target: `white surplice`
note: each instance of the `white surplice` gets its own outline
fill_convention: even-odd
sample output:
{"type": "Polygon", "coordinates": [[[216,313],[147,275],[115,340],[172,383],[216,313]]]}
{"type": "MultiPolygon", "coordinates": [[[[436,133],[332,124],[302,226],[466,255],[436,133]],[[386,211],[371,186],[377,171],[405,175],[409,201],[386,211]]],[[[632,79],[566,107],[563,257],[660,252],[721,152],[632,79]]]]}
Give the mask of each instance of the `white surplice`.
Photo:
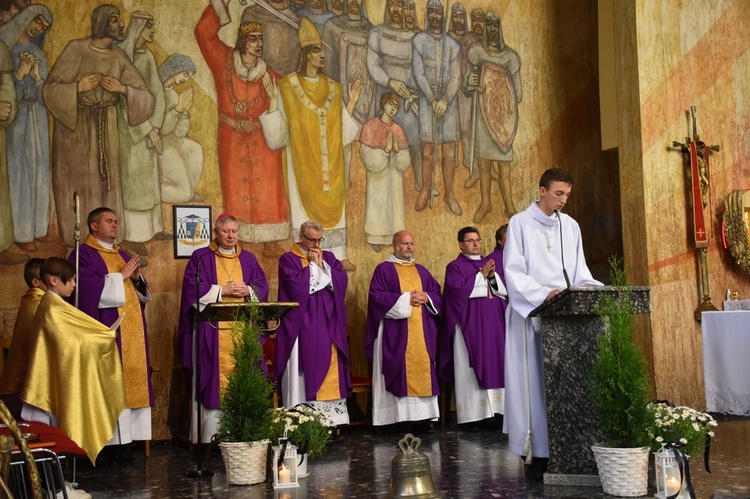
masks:
{"type": "Polygon", "coordinates": [[[544,302],[549,293],[555,289],[565,289],[567,285],[563,273],[561,246],[561,236],[564,244],[565,267],[572,287],[603,285],[592,277],[584,258],[580,229],[576,221],[566,214],[548,216],[542,212],[534,201],[526,210],[512,217],[509,223],[507,242],[504,249],[504,267],[509,299],[509,305],[506,315],[506,353],[505,362],[506,408],[504,420],[504,432],[508,434],[510,450],[520,455],[531,455],[535,457],[549,457],[542,340],[540,319],[528,317],[529,313],[544,302]],[[527,407],[526,384],[526,373],[528,373],[529,403],[527,407]],[[531,449],[529,453],[527,437],[530,433],[531,449]],[[530,426],[526,413],[530,413],[530,426]]]}

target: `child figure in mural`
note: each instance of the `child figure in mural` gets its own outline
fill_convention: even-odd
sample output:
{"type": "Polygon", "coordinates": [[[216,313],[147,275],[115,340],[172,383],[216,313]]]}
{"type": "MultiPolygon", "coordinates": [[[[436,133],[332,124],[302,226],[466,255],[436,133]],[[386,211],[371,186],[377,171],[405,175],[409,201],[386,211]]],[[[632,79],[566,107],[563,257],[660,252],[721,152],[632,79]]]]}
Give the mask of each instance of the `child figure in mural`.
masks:
{"type": "Polygon", "coordinates": [[[393,119],[400,106],[398,95],[394,92],[386,92],[380,98],[380,108],[384,111],[381,115],[365,123],[362,129],[360,154],[364,165],[367,170],[367,187],[365,219],[366,240],[376,252],[380,251],[382,245],[387,245],[392,242],[393,235],[405,227],[404,214],[404,202],[402,180],[403,173],[410,165],[408,142],[404,129],[393,119]]]}

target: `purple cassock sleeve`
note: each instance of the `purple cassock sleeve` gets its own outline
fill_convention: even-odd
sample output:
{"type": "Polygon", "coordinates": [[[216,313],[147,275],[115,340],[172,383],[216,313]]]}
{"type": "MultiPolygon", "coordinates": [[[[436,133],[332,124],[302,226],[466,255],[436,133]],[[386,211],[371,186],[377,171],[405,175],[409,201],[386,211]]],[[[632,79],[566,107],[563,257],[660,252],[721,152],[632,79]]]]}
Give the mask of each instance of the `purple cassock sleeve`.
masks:
{"type": "Polygon", "coordinates": [[[470,298],[477,274],[488,258],[473,260],[460,253],[457,259],[449,263],[446,269],[444,291],[444,315],[440,338],[439,367],[439,375],[442,380],[453,381],[454,371],[452,350],[456,324],[460,325],[462,334],[466,344],[470,365],[474,371],[480,389],[504,388],[504,355],[505,329],[503,307],[504,300],[495,296],[491,298],[470,298]]]}
{"type": "Polygon", "coordinates": [[[310,295],[310,268],[303,266],[299,256],[291,252],[286,253],[280,257],[278,275],[280,302],[299,302],[299,307],[292,310],[282,319],[277,335],[276,346],[276,380],[280,380],[285,370],[295,343],[299,339],[299,361],[300,371],[305,373],[306,400],[313,400],[329,369],[332,343],[337,346],[339,361],[339,388],[343,398],[351,392],[351,382],[349,367],[347,324],[344,300],[348,283],[348,277],[342,265],[330,251],[323,251],[323,258],[331,269],[333,289],[327,288],[310,295]]]}
{"type": "MultiPolygon", "coordinates": [[[[394,264],[390,262],[383,262],[377,266],[372,278],[369,291],[365,349],[368,357],[372,362],[374,345],[381,320],[383,321],[382,352],[383,359],[382,368],[386,389],[397,397],[407,396],[406,363],[406,351],[408,336],[408,319],[393,319],[385,318],[385,314],[393,307],[402,294],[400,283],[394,264]]],[[[439,394],[435,365],[437,353],[438,316],[430,313],[426,304],[421,307],[423,329],[426,347],[431,360],[430,366],[433,396],[439,394]]],[[[442,300],[439,284],[423,266],[417,264],[423,291],[429,295],[436,310],[440,313],[442,306],[442,300]]]]}
{"type": "MultiPolygon", "coordinates": [[[[86,244],[82,244],[79,248],[79,265],[77,277],[77,285],[74,293],[78,293],[78,309],[108,326],[112,326],[119,317],[118,307],[98,308],[101,298],[105,283],[105,277],[109,272],[105,262],[97,250],[86,244]]],[[[143,331],[145,346],[147,376],[149,387],[149,400],[150,406],[154,406],[155,402],[151,378],[151,371],[148,330],[145,314],[145,304],[141,302],[140,307],[144,329],[143,331]]],[[[121,332],[118,327],[116,340],[120,354],[122,356],[121,332]]],[[[76,249],[69,254],[68,261],[75,265],[76,257],[76,249]]],[[[126,264],[131,258],[125,251],[118,250],[126,264]]],[[[66,300],[74,304],[74,294],[66,300]]]]}
{"type": "MultiPolygon", "coordinates": [[[[193,361],[193,325],[195,306],[198,300],[210,291],[212,285],[217,284],[216,260],[214,251],[210,248],[201,248],[193,253],[186,268],[183,281],[180,316],[178,332],[181,348],[183,364],[192,371],[193,361]]],[[[219,334],[229,334],[229,330],[217,330],[215,322],[198,322],[198,336],[201,365],[201,378],[202,404],[208,408],[215,409],[220,407],[219,334]]],[[[242,269],[243,281],[254,290],[260,301],[267,301],[268,293],[268,285],[265,274],[252,253],[243,250],[238,257],[242,269]]],[[[263,369],[267,369],[266,363],[262,362],[263,369]]]]}

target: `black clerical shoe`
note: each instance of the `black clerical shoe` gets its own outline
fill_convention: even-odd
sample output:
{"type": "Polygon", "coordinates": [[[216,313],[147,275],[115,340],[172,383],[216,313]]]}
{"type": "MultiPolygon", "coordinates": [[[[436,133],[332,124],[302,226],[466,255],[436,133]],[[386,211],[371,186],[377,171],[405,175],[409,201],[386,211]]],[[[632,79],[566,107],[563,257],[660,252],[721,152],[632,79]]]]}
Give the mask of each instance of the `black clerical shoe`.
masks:
{"type": "Polygon", "coordinates": [[[528,464],[524,464],[524,472],[527,479],[536,481],[543,480],[543,476],[547,469],[549,458],[543,458],[535,457],[530,465],[528,464]]]}

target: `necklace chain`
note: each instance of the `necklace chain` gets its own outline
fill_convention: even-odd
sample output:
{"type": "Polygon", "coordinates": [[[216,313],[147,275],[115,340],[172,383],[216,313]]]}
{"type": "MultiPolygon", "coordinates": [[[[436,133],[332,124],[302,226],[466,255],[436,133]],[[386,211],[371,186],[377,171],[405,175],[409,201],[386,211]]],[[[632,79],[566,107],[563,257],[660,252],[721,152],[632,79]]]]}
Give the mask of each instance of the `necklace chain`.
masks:
{"type": "Polygon", "coordinates": [[[232,267],[231,271],[228,270],[223,261],[225,258],[219,255],[219,256],[218,260],[221,266],[227,274],[228,276],[227,284],[234,282],[233,279],[233,273],[236,269],[239,258],[234,258],[234,264],[232,267]]]}

